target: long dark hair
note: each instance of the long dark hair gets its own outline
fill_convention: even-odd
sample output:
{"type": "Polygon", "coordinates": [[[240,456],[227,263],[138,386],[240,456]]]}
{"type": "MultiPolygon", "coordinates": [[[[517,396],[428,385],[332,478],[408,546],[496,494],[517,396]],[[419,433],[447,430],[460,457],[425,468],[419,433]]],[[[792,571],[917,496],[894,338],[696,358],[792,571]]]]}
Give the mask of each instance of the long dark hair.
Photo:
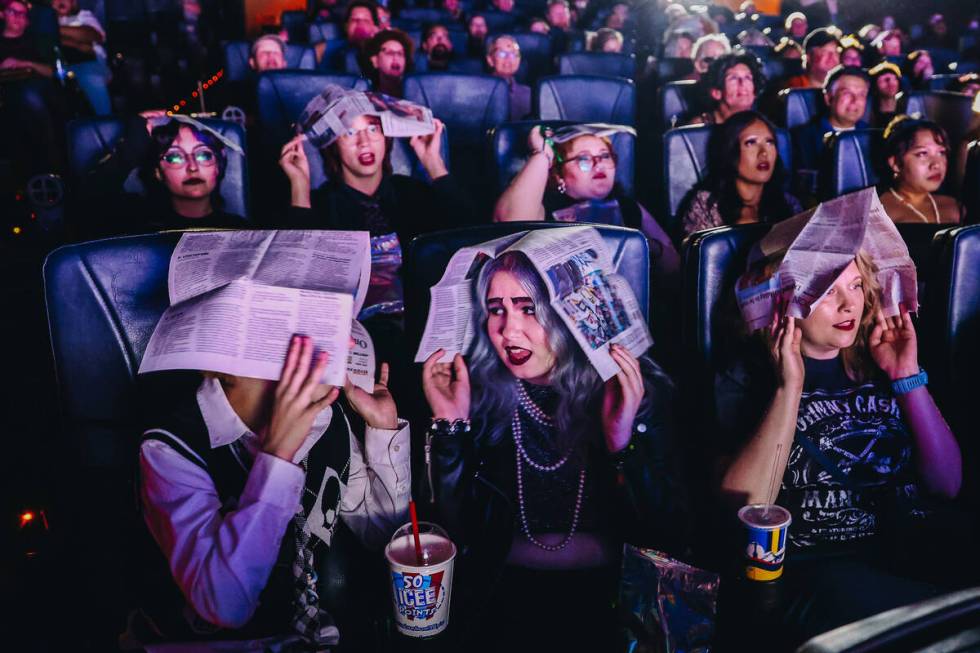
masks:
{"type": "Polygon", "coordinates": [[[207,131],[197,129],[192,125],[173,120],[156,127],[150,133],[152,143],[139,167],[138,174],[150,198],[157,200],[165,198],[169,199],[169,195],[163,183],[157,176],[161,159],[173,145],[182,127],[188,128],[199,142],[211,149],[216,155],[218,170],[217,182],[211,196],[212,209],[218,210],[222,204],[220,189],[227,167],[227,156],[223,142],[207,131]]]}
{"type": "MultiPolygon", "coordinates": [[[[760,113],[750,110],[734,114],[723,123],[714,127],[708,146],[710,166],[707,175],[702,182],[691,191],[685,200],[685,205],[689,206],[698,191],[707,191],[709,195],[709,207],[716,207],[725,224],[733,224],[739,217],[743,202],[737,190],[736,183],[741,152],[741,135],[745,128],[758,121],[765,124],[775,139],[777,131],[772,122],[760,113]]],[[[760,222],[774,222],[791,216],[794,210],[786,199],[784,186],[785,172],[777,148],[772,177],[764,186],[758,212],[760,222]]],[[[682,216],[685,211],[685,206],[681,211],[682,216]]]]}

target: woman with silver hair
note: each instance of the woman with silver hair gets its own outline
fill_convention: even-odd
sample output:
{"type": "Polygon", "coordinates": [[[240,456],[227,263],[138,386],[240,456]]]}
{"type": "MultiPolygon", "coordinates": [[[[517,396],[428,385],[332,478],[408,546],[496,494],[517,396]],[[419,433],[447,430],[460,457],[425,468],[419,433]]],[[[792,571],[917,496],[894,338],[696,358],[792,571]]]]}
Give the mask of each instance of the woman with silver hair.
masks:
{"type": "MultiPolygon", "coordinates": [[[[620,371],[604,383],[549,302],[544,282],[524,254],[509,251],[483,266],[476,283],[476,337],[468,362],[458,353],[449,364],[440,362],[444,350],[435,351],[423,365],[423,388],[434,418],[426,437],[428,478],[436,512],[464,551],[458,563],[460,584],[454,606],[467,626],[461,629],[478,649],[494,651],[513,647],[513,635],[520,632],[525,649],[578,650],[614,650],[616,631],[612,609],[623,542],[627,541],[672,551],[684,540],[685,511],[672,444],[671,382],[646,356],[637,359],[619,344],[609,350],[620,371]],[[591,627],[584,629],[574,620],[588,613],[591,627]]],[[[592,316],[598,329],[615,317],[605,314],[592,316]]]]}

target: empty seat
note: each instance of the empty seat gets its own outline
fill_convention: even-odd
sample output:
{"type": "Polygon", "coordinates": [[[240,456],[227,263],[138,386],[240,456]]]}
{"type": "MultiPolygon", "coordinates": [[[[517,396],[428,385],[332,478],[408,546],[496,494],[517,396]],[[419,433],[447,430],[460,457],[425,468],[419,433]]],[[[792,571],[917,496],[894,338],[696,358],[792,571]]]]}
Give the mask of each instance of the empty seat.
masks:
{"type": "MultiPolygon", "coordinates": [[[[117,117],[100,117],[70,121],[67,128],[68,153],[70,176],[82,202],[99,199],[85,196],[84,187],[80,182],[101,160],[112,152],[119,138],[123,136],[124,120],[117,117]]],[[[246,158],[229,152],[226,170],[220,188],[225,211],[248,218],[248,183],[246,158]]],[[[245,150],[245,130],[237,124],[215,119],[202,119],[204,124],[214,129],[245,150]]]]}
{"type": "MultiPolygon", "coordinates": [[[[260,75],[257,92],[258,100],[258,123],[263,145],[270,156],[277,155],[280,147],[294,134],[293,125],[299,118],[308,102],[330,83],[357,90],[368,90],[367,80],[351,75],[335,75],[294,71],[270,71],[260,75]]],[[[425,179],[424,169],[405,139],[395,139],[392,146],[391,161],[393,172],[425,179]]],[[[320,156],[308,156],[311,176],[311,187],[316,188],[327,180],[320,156]]],[[[443,158],[449,166],[448,135],[444,132],[442,146],[443,158]]]]}
{"type": "Polygon", "coordinates": [[[493,10],[479,12],[485,19],[488,31],[488,33],[493,33],[508,32],[514,29],[521,17],[513,12],[504,12],[493,10]]]}
{"type": "Polygon", "coordinates": [[[877,162],[880,157],[879,152],[882,141],[883,129],[863,129],[838,132],[831,136],[827,148],[830,153],[830,168],[826,191],[831,198],[877,184],[879,180],[877,162]]]}
{"type": "Polygon", "coordinates": [[[616,53],[592,52],[575,52],[561,55],[558,60],[558,71],[560,75],[596,75],[634,79],[636,74],[636,64],[635,57],[616,53]]]}
{"type": "Polygon", "coordinates": [[[939,71],[947,70],[950,64],[957,61],[959,57],[957,51],[947,48],[927,48],[931,60],[933,64],[934,70],[939,71]]]}
{"type": "MultiPolygon", "coordinates": [[[[231,82],[241,82],[254,73],[248,63],[251,45],[248,41],[230,41],[225,43],[223,48],[225,60],[225,78],[231,82]]],[[[286,49],[286,69],[292,69],[313,70],[316,63],[315,54],[312,48],[303,45],[287,44],[286,49]]]]}
{"type": "Polygon", "coordinates": [[[785,89],[779,92],[779,96],[783,102],[784,109],[783,120],[783,126],[789,129],[805,124],[818,114],[822,103],[821,95],[823,90],[816,88],[805,88],[803,89],[785,89]]]}
{"type": "Polygon", "coordinates": [[[604,122],[614,124],[635,125],[636,117],[636,90],[632,81],[623,79],[584,75],[550,76],[539,80],[535,94],[535,108],[538,116],[545,120],[569,120],[577,122],[604,122]]]}
{"type": "Polygon", "coordinates": [[[341,34],[340,28],[336,23],[328,22],[316,22],[309,25],[307,33],[307,38],[309,43],[329,42],[334,40],[340,38],[341,34]]]}
{"type": "MultiPolygon", "coordinates": [[[[494,165],[494,175],[497,185],[497,191],[502,192],[514,177],[524,166],[529,155],[528,146],[528,135],[534,126],[543,124],[556,129],[562,126],[575,124],[567,121],[520,121],[501,124],[490,133],[490,144],[494,165]]],[[[636,139],[633,135],[626,133],[617,133],[610,138],[617,160],[617,169],[616,180],[628,195],[633,196],[636,139]]]]}
{"type": "Polygon", "coordinates": [[[661,125],[662,131],[682,125],[684,121],[698,113],[702,100],[700,87],[696,81],[690,80],[684,80],[666,83],[659,89],[661,125]]]}
{"type": "MultiPolygon", "coordinates": [[[[667,222],[664,226],[668,233],[677,233],[677,213],[686,194],[706,176],[709,166],[709,143],[712,130],[710,126],[697,125],[682,127],[670,130],[664,134],[663,164],[664,178],[663,184],[665,205],[661,214],[667,217],[667,222]]],[[[776,137],[779,156],[787,178],[792,167],[792,147],[788,132],[782,129],[777,129],[776,137]]]]}

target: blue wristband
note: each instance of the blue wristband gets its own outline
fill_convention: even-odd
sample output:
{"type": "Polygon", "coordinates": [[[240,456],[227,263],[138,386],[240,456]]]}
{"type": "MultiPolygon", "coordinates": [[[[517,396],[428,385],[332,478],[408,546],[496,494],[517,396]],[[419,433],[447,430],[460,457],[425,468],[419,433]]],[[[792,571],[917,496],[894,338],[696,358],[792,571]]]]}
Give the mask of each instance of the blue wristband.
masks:
{"type": "Polygon", "coordinates": [[[898,379],[892,382],[892,390],[895,395],[899,395],[907,393],[917,388],[924,386],[928,383],[928,376],[925,370],[920,367],[920,371],[918,374],[898,379]]]}

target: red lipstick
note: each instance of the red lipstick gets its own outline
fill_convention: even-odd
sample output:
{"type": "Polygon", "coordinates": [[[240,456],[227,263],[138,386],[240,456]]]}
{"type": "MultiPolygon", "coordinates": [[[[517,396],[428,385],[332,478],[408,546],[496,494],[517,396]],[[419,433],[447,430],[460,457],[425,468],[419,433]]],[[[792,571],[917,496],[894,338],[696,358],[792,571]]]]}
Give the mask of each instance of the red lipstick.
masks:
{"type": "Polygon", "coordinates": [[[855,320],[851,319],[840,323],[834,324],[834,328],[845,331],[849,331],[854,329],[856,324],[855,320]]]}
{"type": "Polygon", "coordinates": [[[504,347],[507,354],[508,361],[511,365],[518,366],[522,365],[530,359],[532,355],[532,351],[518,347],[504,347]]]}

